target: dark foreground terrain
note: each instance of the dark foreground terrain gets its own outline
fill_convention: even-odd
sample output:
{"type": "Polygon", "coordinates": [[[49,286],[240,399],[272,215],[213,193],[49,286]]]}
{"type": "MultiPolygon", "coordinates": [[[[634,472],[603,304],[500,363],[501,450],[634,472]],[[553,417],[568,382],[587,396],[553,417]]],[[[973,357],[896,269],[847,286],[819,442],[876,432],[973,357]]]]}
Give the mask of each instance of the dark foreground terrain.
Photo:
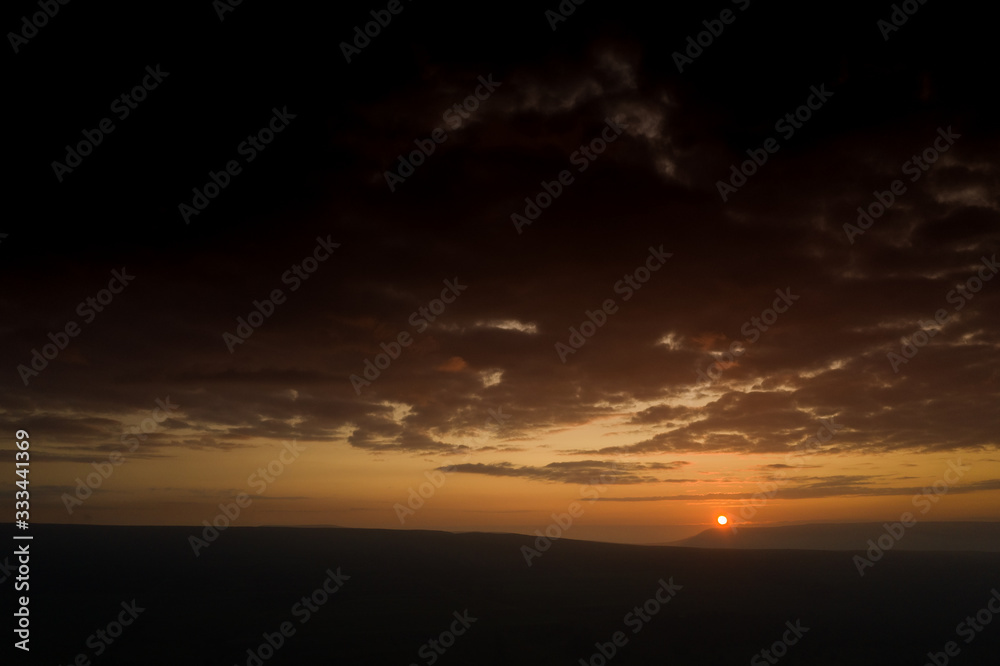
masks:
{"type": "MultiPolygon", "coordinates": [[[[6,645],[4,663],[113,665],[362,664],[520,665],[525,664],[748,664],[922,665],[932,651],[940,664],[997,664],[1000,657],[1000,622],[987,607],[1000,582],[1000,554],[975,552],[888,552],[860,577],[851,552],[772,550],[722,550],[618,545],[560,540],[527,567],[520,548],[533,542],[528,536],[344,529],[229,528],[196,557],[189,543],[192,528],[33,526],[31,548],[31,657],[6,645]],[[263,634],[280,647],[272,651],[263,634]],[[302,598],[312,596],[312,611],[302,598]]],[[[13,572],[2,572],[6,622],[11,623],[13,572]]],[[[10,566],[12,547],[5,547],[0,563],[10,566]]],[[[10,527],[3,527],[4,541],[11,545],[10,527]]]]}

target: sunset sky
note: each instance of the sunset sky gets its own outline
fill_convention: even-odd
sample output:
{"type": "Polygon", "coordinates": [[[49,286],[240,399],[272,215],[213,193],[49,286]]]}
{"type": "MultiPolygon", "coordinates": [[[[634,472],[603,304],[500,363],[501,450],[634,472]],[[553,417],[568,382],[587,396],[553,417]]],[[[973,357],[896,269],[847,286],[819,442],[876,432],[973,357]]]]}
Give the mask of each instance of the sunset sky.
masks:
{"type": "MultiPolygon", "coordinates": [[[[586,2],[553,29],[544,4],[495,6],[493,18],[462,21],[461,8],[407,2],[364,48],[342,48],[383,4],[346,3],[316,17],[314,8],[241,4],[220,19],[210,2],[197,10],[169,6],[137,16],[133,33],[122,34],[101,13],[125,10],[69,4],[12,57],[17,101],[11,212],[0,225],[2,379],[3,469],[13,469],[13,432],[26,429],[32,442],[32,518],[35,522],[199,525],[244,491],[253,501],[233,523],[535,532],[590,494],[565,537],[641,543],[665,542],[706,529],[723,513],[739,524],[894,521],[960,461],[962,473],[924,516],[928,520],[1000,520],[1000,334],[998,112],[995,93],[968,64],[994,59],[995,39],[968,37],[989,27],[929,2],[885,40],[877,24],[893,11],[880,3],[809,17],[793,32],[779,19],[787,6],[724,1],[664,9],[671,19],[651,21],[645,4],[586,2]],[[107,116],[116,126],[70,173],[52,167],[107,116]],[[725,9],[733,20],[690,62],[674,56],[725,9]],[[279,289],[281,296],[249,338],[233,343],[238,324],[279,289]],[[119,452],[122,462],[79,504],[78,483],[119,452]],[[34,356],[73,321],[80,328],[45,366],[34,356]],[[441,485],[402,521],[397,507],[431,478],[441,485]],[[293,442],[302,450],[268,483],[258,474],[293,442]],[[144,81],[154,85],[123,119],[113,102],[144,81]],[[739,508],[771,481],[778,490],[747,520],[739,508]],[[197,196],[213,172],[226,186],[196,214],[197,196]],[[411,171],[399,162],[421,146],[434,148],[411,171]],[[269,127],[274,140],[256,149],[248,138],[269,127]],[[858,226],[860,206],[873,217],[865,230],[858,226]]],[[[27,7],[8,10],[7,26],[17,26],[27,7]]],[[[13,473],[5,473],[0,490],[13,492],[13,473]]]]}

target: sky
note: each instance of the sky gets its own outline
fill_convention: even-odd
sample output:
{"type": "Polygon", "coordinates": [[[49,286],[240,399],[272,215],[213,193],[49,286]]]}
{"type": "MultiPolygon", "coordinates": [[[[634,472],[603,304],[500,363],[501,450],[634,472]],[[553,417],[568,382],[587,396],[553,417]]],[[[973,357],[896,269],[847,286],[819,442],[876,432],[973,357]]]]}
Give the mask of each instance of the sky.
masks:
{"type": "MultiPolygon", "coordinates": [[[[983,69],[997,54],[984,25],[959,6],[927,3],[894,25],[892,4],[808,8],[747,0],[651,9],[636,3],[530,3],[483,7],[403,2],[326,7],[265,3],[202,6],[64,5],[27,39],[21,18],[38,8],[22,2],[6,9],[12,89],[18,92],[9,129],[12,205],[1,229],[0,420],[7,433],[30,433],[32,521],[56,523],[204,525],[235,504],[231,525],[300,525],[540,533],[556,524],[563,537],[641,543],[667,542],[708,528],[721,513],[737,525],[892,521],[908,510],[927,520],[1000,520],[1000,384],[997,101],[983,69]]],[[[1,448],[4,468],[14,470],[11,438],[1,448]]],[[[0,482],[4,493],[15,491],[12,470],[0,482]]]]}

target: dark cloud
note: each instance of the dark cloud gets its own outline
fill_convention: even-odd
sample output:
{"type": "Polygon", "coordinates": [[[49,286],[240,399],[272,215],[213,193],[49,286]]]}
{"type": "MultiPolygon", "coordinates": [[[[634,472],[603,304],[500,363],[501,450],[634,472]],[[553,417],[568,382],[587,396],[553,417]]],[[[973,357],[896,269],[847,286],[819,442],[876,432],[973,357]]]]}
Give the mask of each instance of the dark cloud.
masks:
{"type": "Polygon", "coordinates": [[[666,482],[674,483],[689,482],[681,479],[662,479],[646,472],[677,470],[690,463],[682,461],[667,463],[639,463],[587,460],[581,461],[551,463],[542,467],[528,466],[518,466],[508,462],[492,463],[464,463],[438,468],[445,471],[507,477],[518,477],[544,481],[578,484],[602,484],[611,483],[628,485],[632,484],[666,482]]]}
{"type": "MultiPolygon", "coordinates": [[[[833,497],[893,496],[902,495],[916,496],[921,495],[936,496],[935,491],[931,486],[917,487],[891,487],[867,484],[864,477],[833,477],[822,481],[781,488],[776,496],[782,499],[809,499],[833,497]]],[[[760,490],[754,492],[683,494],[685,495],[617,497],[599,497],[598,501],[628,502],[694,500],[722,500],[727,501],[760,500],[760,490]]],[[[990,479],[964,484],[947,488],[947,494],[965,494],[983,491],[1000,490],[1000,480],[990,479]]]]}

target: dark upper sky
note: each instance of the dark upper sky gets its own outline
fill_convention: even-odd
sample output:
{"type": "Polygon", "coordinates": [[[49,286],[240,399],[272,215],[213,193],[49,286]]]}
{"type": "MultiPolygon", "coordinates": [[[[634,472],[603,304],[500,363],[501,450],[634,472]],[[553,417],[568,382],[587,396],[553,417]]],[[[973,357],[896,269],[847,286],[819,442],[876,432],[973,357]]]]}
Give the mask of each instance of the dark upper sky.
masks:
{"type": "MultiPolygon", "coordinates": [[[[553,31],[544,13],[558,4],[409,3],[347,63],[339,44],[386,4],[337,3],[336,8],[246,1],[219,20],[213,5],[66,5],[15,54],[8,50],[8,211],[2,231],[2,423],[37,430],[49,460],[84,461],[119,446],[117,414],[147,410],[155,397],[172,396],[185,409],[144,447],[142,456],[184,457],[188,449],[239,448],[264,439],[301,439],[388,453],[447,454],[497,408],[512,416],[481,462],[500,476],[515,468],[502,452],[528,449],[546,433],[632,410],[630,435],[610,445],[581,442],[584,467],[614,454],[780,453],[814,432],[824,417],[842,424],[830,451],[862,453],[993,450],[997,443],[999,279],[973,294],[956,290],[998,251],[997,99],[991,78],[996,49],[992,25],[975,9],[930,1],[885,40],[876,22],[892,13],[891,4],[703,3],[681,7],[587,1],[553,31]],[[17,368],[70,320],[81,324],[81,333],[26,387],[17,368]],[[222,337],[277,287],[288,299],[232,354],[222,337]],[[349,379],[403,330],[414,340],[377,380],[356,393],[349,379]],[[232,159],[243,169],[206,209],[186,222],[178,208],[232,159]],[[51,165],[107,116],[116,128],[59,183],[51,165]],[[595,335],[562,363],[556,347],[609,297],[617,308],[595,335]],[[779,149],[724,202],[717,183],[771,138],[779,149]],[[520,234],[511,218],[565,169],[574,179],[520,234]],[[680,74],[674,55],[726,8],[735,18],[680,74]],[[136,279],[89,323],[76,306],[101,290],[122,266],[136,279]],[[391,191],[385,174],[440,127],[447,139],[391,191]],[[863,235],[843,229],[898,178],[906,189],[863,235]],[[282,274],[314,252],[318,236],[340,245],[294,292],[282,274]],[[455,279],[467,287],[425,331],[409,317],[455,279]],[[147,76],[147,66],[169,74],[123,119],[111,103],[147,76]],[[250,163],[239,145],[271,121],[275,109],[295,116],[250,163]],[[645,264],[651,247],[672,254],[628,300],[618,281],[645,264]],[[932,339],[904,364],[886,357],[943,309],[932,339]],[[778,290],[797,296],[772,326],[748,336],[778,290]],[[741,340],[745,350],[714,382],[695,385],[719,354],[741,340]],[[606,131],[608,119],[623,129],[594,161],[573,154],[606,131]],[[465,118],[447,112],[481,87],[480,77],[499,83],[465,118]],[[936,142],[947,149],[925,172],[906,163],[936,142]],[[814,107],[798,128],[775,124],[811,99],[814,107]],[[410,406],[402,419],[391,405],[410,406]]],[[[4,11],[8,30],[36,6],[17,2],[4,11]]],[[[526,467],[527,478],[555,478],[526,467]]],[[[567,446],[547,458],[565,461],[567,446]]]]}

